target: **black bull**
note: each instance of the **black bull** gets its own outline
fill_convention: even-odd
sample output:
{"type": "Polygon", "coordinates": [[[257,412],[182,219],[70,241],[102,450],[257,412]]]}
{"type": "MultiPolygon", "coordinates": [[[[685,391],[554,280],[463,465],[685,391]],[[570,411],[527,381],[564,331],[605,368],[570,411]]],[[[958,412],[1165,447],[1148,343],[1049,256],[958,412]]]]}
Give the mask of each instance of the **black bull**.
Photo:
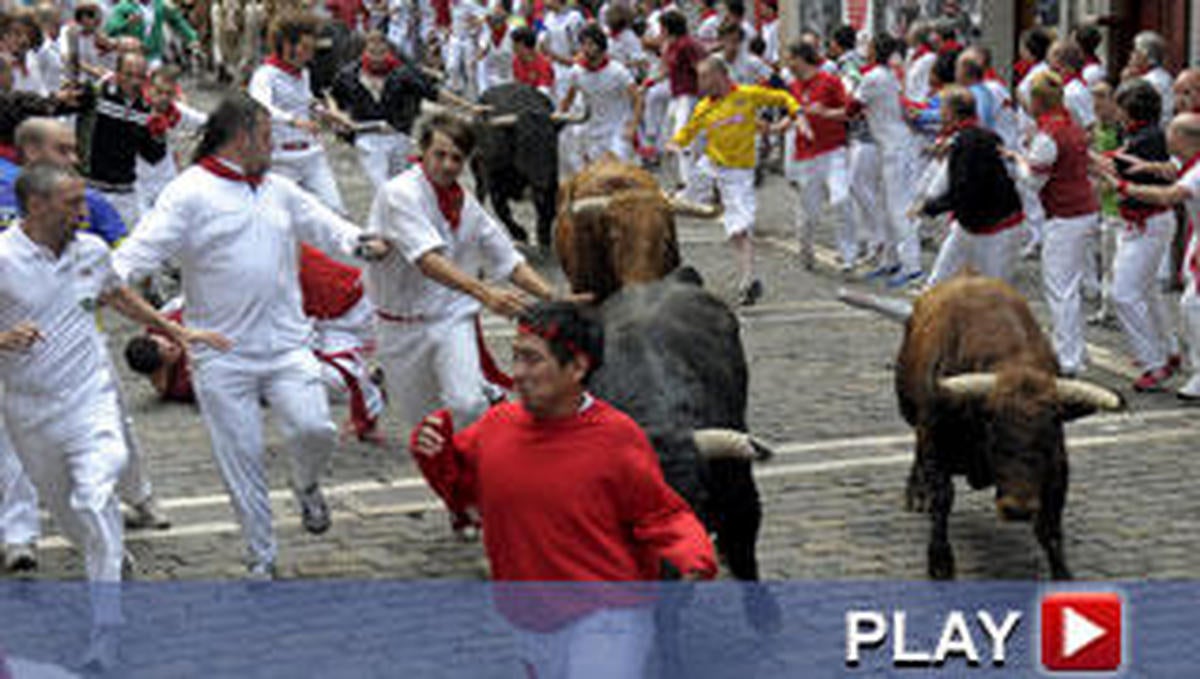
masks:
{"type": "MultiPolygon", "coordinates": [[[[749,457],[706,457],[699,450],[693,433],[704,430],[733,430],[746,433],[748,373],[738,319],[721,300],[704,290],[698,273],[686,266],[662,281],[628,286],[607,299],[601,307],[605,338],[604,363],[588,383],[591,391],[631,416],[643,429],[656,450],[667,482],[691,505],[708,529],[716,533],[717,545],[733,575],[740,580],[759,580],[756,543],[763,515],[749,457]]],[[[778,625],[779,611],[768,591],[756,586],[748,588],[743,602],[750,622],[758,629],[772,629],[778,625]]],[[[754,451],[761,460],[770,452],[754,441],[754,451]]]]}
{"type": "Polygon", "coordinates": [[[492,107],[491,118],[516,115],[516,122],[508,125],[496,125],[485,122],[479,126],[478,149],[472,160],[472,170],[476,179],[478,196],[489,200],[495,213],[516,240],[528,241],[527,231],[513,218],[508,201],[519,199],[526,187],[530,188],[537,217],[538,244],[549,246],[556,209],[558,184],[558,132],[564,123],[552,121],[553,105],[550,99],[536,89],[521,83],[510,83],[488,89],[480,96],[480,103],[492,107]]]}
{"type": "Polygon", "coordinates": [[[757,580],[758,570],[754,547],[761,520],[761,506],[748,459],[702,459],[693,438],[694,431],[717,428],[745,432],[748,376],[737,318],[722,302],[698,285],[678,280],[689,274],[682,272],[664,281],[627,287],[608,299],[601,308],[605,331],[605,362],[592,378],[589,389],[634,418],[645,431],[659,455],[666,480],[695,510],[715,533],[733,574],[740,579],[757,580]]]}

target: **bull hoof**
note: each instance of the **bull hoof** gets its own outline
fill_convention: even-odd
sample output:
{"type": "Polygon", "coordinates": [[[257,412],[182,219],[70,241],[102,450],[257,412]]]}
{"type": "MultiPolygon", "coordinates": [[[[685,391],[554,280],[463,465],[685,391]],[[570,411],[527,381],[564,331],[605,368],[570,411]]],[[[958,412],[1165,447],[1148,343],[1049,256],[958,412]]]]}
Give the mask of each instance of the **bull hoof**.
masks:
{"type": "Polygon", "coordinates": [[[949,544],[942,544],[930,543],[928,550],[928,572],[931,579],[938,580],[953,580],[955,576],[955,563],[952,549],[949,544]]]}

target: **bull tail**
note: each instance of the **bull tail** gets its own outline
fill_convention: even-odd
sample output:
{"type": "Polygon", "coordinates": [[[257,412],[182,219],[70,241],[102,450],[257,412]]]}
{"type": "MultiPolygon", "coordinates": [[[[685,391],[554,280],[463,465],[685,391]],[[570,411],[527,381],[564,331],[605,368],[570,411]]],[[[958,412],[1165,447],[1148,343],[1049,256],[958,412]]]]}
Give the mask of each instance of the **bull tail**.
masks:
{"type": "Polygon", "coordinates": [[[867,293],[863,293],[842,288],[838,291],[838,299],[850,306],[865,309],[876,312],[889,319],[901,323],[905,323],[912,314],[913,304],[908,300],[884,297],[867,293]]]}

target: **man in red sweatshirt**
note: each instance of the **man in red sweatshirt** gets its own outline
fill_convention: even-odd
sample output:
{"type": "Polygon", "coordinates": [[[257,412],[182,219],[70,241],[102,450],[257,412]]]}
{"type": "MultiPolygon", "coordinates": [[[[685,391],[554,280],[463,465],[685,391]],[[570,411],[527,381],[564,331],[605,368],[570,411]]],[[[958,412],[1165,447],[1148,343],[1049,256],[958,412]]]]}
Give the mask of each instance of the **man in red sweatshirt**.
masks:
{"type": "MultiPolygon", "coordinates": [[[[473,425],[455,433],[446,410],[429,415],[413,432],[412,451],[425,477],[455,516],[456,527],[480,522],[493,579],[501,581],[644,581],[661,579],[664,562],[688,579],[712,578],[717,570],[713,547],[693,511],[664,481],[657,457],[642,430],[632,419],[586,392],[585,383],[603,359],[603,328],[568,302],[539,303],[521,316],[513,349],[513,379],[519,401],[496,405],[473,425]]],[[[594,676],[641,676],[654,638],[652,598],[626,586],[605,591],[602,596],[563,596],[564,590],[546,591],[546,586],[506,589],[497,596],[497,608],[517,627],[521,657],[533,676],[559,676],[555,669],[586,665],[594,676]]]]}

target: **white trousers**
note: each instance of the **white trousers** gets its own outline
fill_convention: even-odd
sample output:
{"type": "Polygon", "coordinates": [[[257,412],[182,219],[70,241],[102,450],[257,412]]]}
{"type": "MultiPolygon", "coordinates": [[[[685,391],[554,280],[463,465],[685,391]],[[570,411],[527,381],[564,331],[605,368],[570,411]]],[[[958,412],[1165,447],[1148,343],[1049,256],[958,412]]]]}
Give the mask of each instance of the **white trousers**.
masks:
{"type": "Polygon", "coordinates": [[[456,92],[472,100],[478,96],[475,83],[475,60],[476,48],[472,41],[453,36],[445,43],[444,56],[449,87],[456,92]]]}
{"type": "Polygon", "coordinates": [[[904,272],[921,271],[919,230],[916,221],[909,218],[906,213],[913,200],[914,182],[914,171],[917,166],[914,155],[910,150],[902,149],[879,150],[883,189],[883,210],[886,214],[888,229],[887,247],[890,251],[886,264],[899,264],[904,272]]]}
{"type": "MultiPolygon", "coordinates": [[[[1179,390],[1192,396],[1200,397],[1200,288],[1200,282],[1195,275],[1186,269],[1185,262],[1184,290],[1180,300],[1180,315],[1192,373],[1190,380],[1179,390]]],[[[1196,238],[1195,234],[1189,248],[1189,256],[1197,246],[1196,238]]],[[[1184,262],[1191,261],[1190,255],[1184,262]]]]}
{"type": "Polygon", "coordinates": [[[321,377],[331,401],[335,403],[344,403],[352,400],[354,389],[361,393],[366,411],[365,415],[373,419],[380,415],[385,405],[382,390],[370,380],[365,355],[373,350],[374,339],[375,307],[365,295],[353,307],[340,317],[314,321],[313,349],[328,358],[320,361],[321,377]]]}
{"type": "Polygon", "coordinates": [[[588,165],[598,160],[607,153],[612,153],[619,160],[629,162],[634,158],[632,146],[625,136],[625,121],[619,124],[605,123],[593,126],[588,123],[579,125],[577,145],[574,151],[575,158],[572,164],[572,173],[576,173],[588,165]]]}
{"type": "Polygon", "coordinates": [[[882,185],[877,144],[851,140],[849,147],[849,191],[853,207],[853,218],[855,222],[855,230],[859,237],[865,239],[873,249],[883,246],[887,241],[887,221],[879,207],[878,198],[882,185]]]}
{"type": "Polygon", "coordinates": [[[642,123],[642,139],[645,144],[661,149],[666,131],[667,110],[671,101],[670,87],[667,80],[663,79],[645,91],[644,113],[642,123]]]}
{"type": "MultiPolygon", "coordinates": [[[[671,98],[666,110],[665,131],[666,139],[670,141],[684,127],[690,118],[696,104],[696,97],[688,95],[684,95],[671,98]]],[[[696,161],[697,145],[693,143],[679,152],[670,154],[674,167],[674,179],[677,185],[686,186],[691,179],[696,161]]]]}
{"type": "Polygon", "coordinates": [[[45,395],[6,393],[4,413],[11,440],[24,468],[64,535],[83,551],[88,580],[100,582],[120,582],[123,553],[122,520],[115,486],[129,456],[121,427],[116,385],[108,371],[98,371],[69,394],[45,395]]]}
{"type": "Polygon", "coordinates": [[[294,180],[302,187],[316,196],[329,207],[339,213],[344,213],[344,207],[336,181],[331,169],[324,149],[317,147],[312,147],[301,151],[275,151],[272,157],[272,169],[294,180]]]}
{"type": "Polygon", "coordinates": [[[1012,284],[1020,249],[1021,229],[1019,225],[993,234],[973,234],[965,230],[957,221],[953,221],[946,237],[942,244],[928,279],[928,285],[935,285],[953,276],[964,267],[969,265],[982,275],[1001,279],[1012,284]]]}
{"type": "Polygon", "coordinates": [[[800,161],[790,161],[787,166],[789,177],[796,187],[799,198],[795,217],[802,253],[811,253],[814,246],[814,234],[826,200],[835,211],[838,221],[836,240],[838,250],[844,264],[853,265],[857,258],[858,250],[854,221],[851,216],[851,206],[847,187],[848,155],[843,147],[811,159],[800,161]]]}
{"type": "Polygon", "coordinates": [[[1172,211],[1146,219],[1144,231],[1129,225],[1118,234],[1115,258],[1113,263],[1112,304],[1130,347],[1131,352],[1144,371],[1161,368],[1177,347],[1164,300],[1156,280],[1156,275],[1163,253],[1169,249],[1174,233],[1176,218],[1172,211]]]}
{"type": "Polygon", "coordinates": [[[330,458],[336,444],[336,429],[330,418],[328,400],[320,380],[320,370],[316,359],[307,347],[298,348],[266,356],[248,356],[230,353],[205,358],[195,364],[194,387],[201,414],[209,433],[213,452],[247,544],[250,565],[274,563],[277,551],[273,530],[268,481],[265,470],[262,416],[259,399],[266,399],[285,439],[290,465],[290,481],[294,491],[301,491],[317,483],[330,458]]]}
{"type": "Polygon", "coordinates": [[[756,199],[753,168],[733,168],[717,166],[708,156],[703,156],[697,164],[691,180],[685,189],[684,196],[691,201],[710,205],[714,187],[718,191],[724,211],[723,222],[726,236],[730,238],[745,233],[752,232],[756,215],[756,199]]]}
{"type": "Polygon", "coordinates": [[[31,481],[25,473],[3,423],[3,418],[0,418],[0,543],[8,545],[21,545],[34,543],[40,535],[40,519],[38,513],[38,500],[36,491],[31,481]]]}
{"type": "Polygon", "coordinates": [[[1051,312],[1053,327],[1053,342],[1061,369],[1069,374],[1081,371],[1086,361],[1086,349],[1084,340],[1081,287],[1088,241],[1099,228],[1099,214],[1091,214],[1073,218],[1051,218],[1046,221],[1042,241],[1042,274],[1044,291],[1051,312]]]}
{"type": "Polygon", "coordinates": [[[469,316],[422,323],[398,323],[381,320],[378,329],[377,358],[384,368],[390,403],[399,421],[400,430],[404,435],[427,414],[440,408],[448,408],[454,418],[456,429],[467,426],[480,416],[488,406],[484,377],[481,370],[474,318],[469,316]]]}
{"type": "Polygon", "coordinates": [[[408,156],[414,147],[408,135],[397,133],[387,134],[360,134],[354,141],[364,171],[376,191],[391,178],[406,168],[408,156]]]}
{"type": "Polygon", "coordinates": [[[542,679],[636,679],[645,676],[647,663],[654,644],[654,628],[653,609],[645,607],[605,609],[596,611],[550,633],[537,633],[515,628],[519,656],[526,676],[542,679]]]}

